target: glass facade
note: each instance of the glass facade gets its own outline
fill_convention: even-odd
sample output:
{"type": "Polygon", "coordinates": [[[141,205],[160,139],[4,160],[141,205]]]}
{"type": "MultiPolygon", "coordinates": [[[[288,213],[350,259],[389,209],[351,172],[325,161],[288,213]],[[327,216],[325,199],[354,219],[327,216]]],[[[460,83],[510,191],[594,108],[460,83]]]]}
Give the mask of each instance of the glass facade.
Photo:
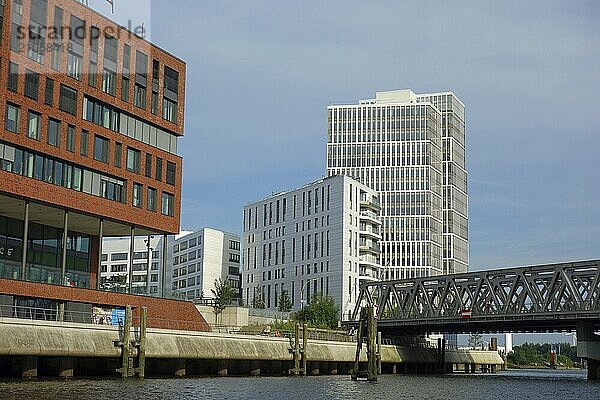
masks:
{"type": "MultiPolygon", "coordinates": [[[[27,259],[25,270],[22,269],[23,240],[24,236],[24,221],[0,216],[0,277],[5,278],[60,285],[62,272],[63,229],[38,224],[33,222],[29,223],[27,246],[27,259]]],[[[67,248],[65,282],[66,286],[89,288],[90,284],[91,259],[90,248],[90,237],[73,231],[69,231],[66,244],[67,248]]]]}

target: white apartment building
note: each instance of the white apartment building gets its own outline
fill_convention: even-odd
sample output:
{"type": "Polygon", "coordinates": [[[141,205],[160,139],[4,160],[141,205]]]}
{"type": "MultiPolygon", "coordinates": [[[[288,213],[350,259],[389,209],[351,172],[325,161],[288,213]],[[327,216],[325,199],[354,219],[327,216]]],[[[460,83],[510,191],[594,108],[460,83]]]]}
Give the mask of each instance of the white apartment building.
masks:
{"type": "Polygon", "coordinates": [[[263,297],[265,308],[276,310],[282,292],[287,291],[296,310],[306,305],[311,296],[318,294],[331,295],[338,304],[344,318],[354,309],[358,295],[360,280],[378,280],[380,267],[378,242],[380,238],[379,204],[376,192],[351,178],[341,175],[322,179],[294,190],[273,195],[244,207],[244,225],[242,241],[242,297],[246,304],[252,304],[258,295],[263,297]]]}
{"type": "Polygon", "coordinates": [[[358,180],[378,193],[382,205],[381,219],[382,223],[381,260],[385,279],[401,279],[464,272],[468,271],[468,213],[467,174],[465,168],[465,106],[452,92],[417,94],[407,89],[394,91],[378,92],[375,99],[365,100],[353,105],[333,105],[328,107],[327,172],[329,176],[343,174],[358,180]]]}
{"type": "Polygon", "coordinates": [[[175,296],[190,300],[213,298],[212,290],[217,279],[228,280],[237,289],[239,297],[241,293],[240,272],[240,239],[238,235],[206,227],[198,231],[178,236],[172,244],[172,256],[170,268],[170,275],[172,279],[172,291],[175,296]]]}
{"type": "MultiPolygon", "coordinates": [[[[102,245],[102,252],[100,272],[100,289],[109,291],[122,292],[129,292],[131,281],[131,293],[142,294],[161,297],[169,294],[164,292],[163,287],[167,288],[169,283],[164,281],[163,277],[168,278],[167,274],[162,272],[167,270],[163,262],[163,248],[164,236],[152,236],[148,237],[136,237],[134,241],[133,254],[131,254],[131,237],[115,238],[104,238],[102,245]],[[147,245],[150,238],[150,246],[147,245]]],[[[173,238],[167,237],[167,243],[173,238]]],[[[167,262],[171,255],[167,254],[167,262]]],[[[166,252],[169,253],[169,245],[166,252]]]]}

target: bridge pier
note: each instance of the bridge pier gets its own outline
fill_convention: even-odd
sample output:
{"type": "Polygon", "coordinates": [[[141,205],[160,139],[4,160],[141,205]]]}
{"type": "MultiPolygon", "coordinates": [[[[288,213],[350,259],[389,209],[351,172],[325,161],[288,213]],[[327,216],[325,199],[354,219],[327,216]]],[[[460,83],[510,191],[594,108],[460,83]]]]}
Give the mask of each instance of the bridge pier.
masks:
{"type": "Polygon", "coordinates": [[[596,335],[594,331],[594,326],[591,322],[585,321],[578,321],[577,326],[577,337],[578,341],[577,348],[577,357],[584,358],[587,360],[588,370],[588,380],[600,380],[600,336],[596,335]]]}

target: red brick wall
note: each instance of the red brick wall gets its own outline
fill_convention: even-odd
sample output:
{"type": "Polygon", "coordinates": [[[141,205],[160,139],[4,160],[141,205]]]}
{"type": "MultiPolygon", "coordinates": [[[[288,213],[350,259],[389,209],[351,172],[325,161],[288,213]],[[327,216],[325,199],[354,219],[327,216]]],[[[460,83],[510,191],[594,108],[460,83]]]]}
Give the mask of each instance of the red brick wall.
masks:
{"type": "MultiPolygon", "coordinates": [[[[25,55],[10,51],[11,1],[6,4],[0,50],[0,125],[0,139],[28,149],[103,173],[127,180],[127,204],[121,204],[83,193],[1,171],[0,176],[0,191],[86,213],[92,215],[172,234],[179,234],[182,170],[182,158],[129,137],[84,120],[82,108],[84,93],[179,135],[183,135],[186,66],[184,62],[148,42],[127,33],[121,33],[118,38],[119,44],[117,70],[116,95],[112,96],[101,91],[104,47],[104,39],[99,39],[97,88],[89,87],[87,80],[90,47],[87,43],[84,48],[82,81],[78,81],[66,75],[67,50],[61,52],[61,73],[51,70],[51,54],[47,52],[42,66],[25,55]],[[164,90],[164,65],[179,72],[179,87],[178,116],[176,124],[162,118],[162,98],[164,90]],[[135,80],[135,55],[137,48],[148,56],[148,89],[146,110],[133,106],[133,84],[135,80]],[[125,43],[131,46],[130,102],[121,101],[121,85],[123,48],[125,43]],[[61,83],[78,91],[77,116],[61,111],[58,106],[61,83]],[[5,100],[21,106],[20,133],[16,134],[4,129],[5,111],[5,100]],[[153,58],[160,62],[159,107],[158,116],[150,112],[152,85],[151,74],[153,58]],[[110,140],[110,152],[108,164],[93,159],[94,133],[110,140]],[[26,68],[40,74],[38,102],[24,96],[26,68]],[[42,118],[40,140],[34,140],[26,137],[28,109],[41,114],[42,118]],[[49,116],[61,121],[61,148],[47,144],[46,128],[49,116]],[[126,171],[125,154],[128,146],[141,151],[142,174],[126,171]],[[146,153],[152,154],[153,173],[156,167],[156,157],[163,158],[163,180],[159,181],[144,174],[145,158],[146,153]],[[162,215],[160,211],[160,194],[162,190],[175,196],[175,215],[171,217],[162,215]],[[17,93],[7,90],[9,60],[19,65],[19,74],[17,93]],[[136,208],[131,205],[133,182],[144,185],[144,207],[136,208]],[[157,212],[152,212],[145,209],[147,187],[158,189],[157,212]],[[45,77],[50,75],[54,81],[54,106],[44,104],[45,77]],[[66,130],[69,123],[77,128],[74,153],[66,150],[66,130]],[[167,160],[176,164],[176,185],[170,185],[165,182],[167,160]],[[88,146],[88,156],[81,156],[79,152],[82,129],[89,131],[88,146]],[[116,141],[123,145],[121,167],[115,167],[113,161],[116,141]]],[[[54,5],[64,9],[63,24],[68,25],[71,13],[86,21],[87,27],[96,26],[104,33],[106,27],[116,27],[112,21],[73,0],[49,0],[48,5],[48,24],[53,25],[54,5]]],[[[29,26],[30,2],[23,2],[23,27],[29,26]]],[[[68,38],[62,44],[68,45],[68,38]]]]}
{"type": "MultiPolygon", "coordinates": [[[[123,307],[128,304],[135,308],[144,306],[148,308],[148,327],[180,329],[203,331],[210,331],[208,324],[192,302],[173,300],[106,292],[84,289],[59,286],[12,280],[0,279],[0,294],[74,302],[103,306],[123,307]]],[[[140,312],[134,309],[134,317],[140,312]]]]}

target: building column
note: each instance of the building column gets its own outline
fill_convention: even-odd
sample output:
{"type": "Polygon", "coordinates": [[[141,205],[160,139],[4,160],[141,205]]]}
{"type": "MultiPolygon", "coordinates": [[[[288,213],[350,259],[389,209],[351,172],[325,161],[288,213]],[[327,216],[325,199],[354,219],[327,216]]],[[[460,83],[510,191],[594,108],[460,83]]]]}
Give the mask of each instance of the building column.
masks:
{"type": "Polygon", "coordinates": [[[165,234],[163,235],[162,260],[162,265],[161,288],[161,297],[164,298],[166,297],[166,287],[167,265],[168,245],[167,240],[168,236],[165,234]]]}
{"type": "Polygon", "coordinates": [[[128,283],[128,293],[132,295],[132,291],[133,263],[133,258],[135,250],[135,226],[131,226],[130,245],[129,256],[129,260],[128,283]]]}
{"type": "Polygon", "coordinates": [[[30,202],[26,199],[24,210],[24,232],[23,237],[22,256],[21,271],[21,275],[20,280],[27,280],[27,272],[26,268],[27,258],[27,246],[28,238],[29,216],[29,212],[30,202]]]}
{"type": "Polygon", "coordinates": [[[99,221],[99,232],[98,239],[99,237],[98,248],[98,269],[96,279],[96,289],[100,291],[101,279],[101,265],[102,261],[103,245],[103,222],[104,222],[102,218],[100,218],[99,221]]]}
{"type": "Polygon", "coordinates": [[[67,253],[68,231],[68,227],[69,211],[65,209],[64,213],[63,236],[62,250],[61,271],[61,284],[65,287],[67,283],[66,278],[66,269],[67,253]]]}

